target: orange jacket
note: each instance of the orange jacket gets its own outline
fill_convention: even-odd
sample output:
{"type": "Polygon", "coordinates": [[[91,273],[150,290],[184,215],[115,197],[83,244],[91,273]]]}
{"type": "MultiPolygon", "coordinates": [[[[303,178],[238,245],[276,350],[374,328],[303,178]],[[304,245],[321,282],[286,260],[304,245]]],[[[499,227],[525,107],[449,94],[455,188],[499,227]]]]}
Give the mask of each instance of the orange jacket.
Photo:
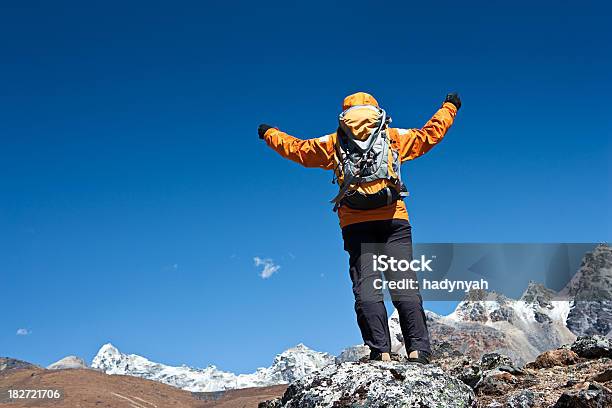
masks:
{"type": "MultiPolygon", "coordinates": [[[[263,137],[267,144],[281,155],[306,167],[317,167],[332,171],[336,164],[335,151],[336,133],[329,134],[322,137],[304,140],[294,137],[275,128],[270,128],[263,137]]],[[[421,129],[405,129],[391,128],[387,130],[393,147],[398,151],[402,162],[414,159],[426,153],[435,145],[441,141],[452,124],[457,111],[456,107],[451,103],[446,102],[421,129]]],[[[339,208],[338,213],[341,227],[360,222],[390,219],[402,219],[409,220],[405,204],[402,200],[398,201],[388,206],[369,210],[355,210],[343,205],[339,208]]],[[[376,100],[368,94],[358,93],[345,98],[343,109],[356,105],[367,103],[378,106],[376,100]]]]}

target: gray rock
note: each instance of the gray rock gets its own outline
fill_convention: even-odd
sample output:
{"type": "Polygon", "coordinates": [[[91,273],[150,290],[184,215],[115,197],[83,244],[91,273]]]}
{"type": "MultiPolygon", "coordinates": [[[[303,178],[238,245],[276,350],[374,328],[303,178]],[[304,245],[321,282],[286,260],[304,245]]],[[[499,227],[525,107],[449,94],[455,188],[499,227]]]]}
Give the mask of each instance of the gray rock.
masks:
{"type": "Polygon", "coordinates": [[[514,393],[507,399],[506,404],[506,408],[530,408],[535,406],[536,400],[536,395],[533,391],[529,390],[523,390],[518,392],[514,393]]]}
{"type": "Polygon", "coordinates": [[[595,336],[581,336],[572,344],[571,349],[573,351],[581,357],[591,359],[605,357],[612,358],[612,342],[610,339],[597,335],[595,336]]]}
{"type": "Polygon", "coordinates": [[[504,366],[509,367],[513,367],[513,362],[509,357],[502,355],[498,353],[485,353],[481,358],[480,366],[485,370],[490,370],[504,366]]]}
{"type": "Polygon", "coordinates": [[[514,365],[509,357],[498,353],[485,353],[479,361],[474,361],[468,357],[451,355],[445,359],[433,361],[436,364],[441,365],[446,372],[460,380],[475,390],[479,389],[483,392],[491,392],[496,389],[501,390],[498,394],[503,393],[502,387],[503,383],[500,379],[507,379],[517,375],[525,376],[525,372],[514,365]],[[511,377],[502,375],[502,373],[507,373],[512,375],[511,377]]]}
{"type": "Polygon", "coordinates": [[[478,385],[482,379],[484,374],[481,369],[479,364],[475,364],[467,361],[464,365],[457,366],[452,368],[448,373],[456,377],[467,385],[473,389],[475,389],[478,385]]]}
{"type": "Polygon", "coordinates": [[[515,387],[518,381],[515,376],[506,372],[502,372],[497,370],[492,370],[485,373],[475,389],[478,395],[493,395],[500,396],[505,395],[515,387]]]}
{"type": "Polygon", "coordinates": [[[450,342],[446,341],[440,341],[436,339],[432,339],[431,343],[432,353],[431,358],[435,360],[436,359],[448,358],[463,357],[463,353],[456,349],[450,342]]]}
{"type": "Polygon", "coordinates": [[[564,392],[555,404],[553,408],[604,408],[612,406],[612,398],[611,394],[601,389],[590,389],[586,390],[582,390],[577,392],[564,392]]]}
{"type": "Polygon", "coordinates": [[[460,380],[445,374],[438,366],[391,362],[374,362],[364,363],[346,362],[338,365],[330,365],[290,385],[282,398],[260,404],[259,408],[280,408],[369,407],[373,408],[428,407],[473,407],[476,403],[474,392],[460,380]]]}

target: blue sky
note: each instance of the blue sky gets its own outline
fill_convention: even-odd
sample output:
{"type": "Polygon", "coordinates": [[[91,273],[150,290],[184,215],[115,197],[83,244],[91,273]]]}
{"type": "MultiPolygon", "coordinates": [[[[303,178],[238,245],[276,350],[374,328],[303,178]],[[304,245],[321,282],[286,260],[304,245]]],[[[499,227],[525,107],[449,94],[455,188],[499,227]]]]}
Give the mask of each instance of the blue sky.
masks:
{"type": "MultiPolygon", "coordinates": [[[[400,127],[419,127],[433,114],[448,91],[460,91],[464,104],[446,140],[424,157],[404,165],[403,174],[412,196],[407,201],[416,242],[593,242],[611,240],[610,145],[610,7],[607,3],[531,2],[526,3],[390,2],[375,7],[372,2],[243,3],[148,2],[32,2],[1,6],[0,126],[0,353],[44,365],[71,353],[90,360],[101,345],[111,340],[118,348],[170,364],[214,365],[241,373],[269,364],[275,354],[302,341],[312,348],[335,353],[361,340],[353,316],[352,295],[337,220],[327,203],[335,193],[328,173],[286,162],[257,139],[256,126],[265,121],[302,138],[317,137],[333,131],[343,96],[361,89],[374,94],[400,127]],[[253,257],[269,258],[281,268],[268,279],[261,279],[253,257]]],[[[429,304],[429,309],[446,311],[449,305],[429,304]]]]}

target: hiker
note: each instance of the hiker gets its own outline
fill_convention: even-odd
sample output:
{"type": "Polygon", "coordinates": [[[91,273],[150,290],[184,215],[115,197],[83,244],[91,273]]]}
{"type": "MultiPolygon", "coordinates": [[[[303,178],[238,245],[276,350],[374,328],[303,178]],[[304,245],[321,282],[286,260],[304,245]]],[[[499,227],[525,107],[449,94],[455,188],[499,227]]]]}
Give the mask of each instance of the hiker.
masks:
{"type": "MultiPolygon", "coordinates": [[[[349,269],[355,301],[357,320],[364,342],[370,348],[370,360],[390,361],[391,345],[387,313],[380,285],[375,285],[375,281],[380,281],[381,274],[371,260],[382,254],[397,259],[412,260],[411,226],[404,201],[407,191],[401,180],[400,166],[402,162],[420,157],[441,141],[450,127],[462,102],[457,93],[448,94],[441,107],[421,129],[403,129],[390,127],[391,119],[371,94],[359,92],[344,98],[337,131],[319,138],[301,140],[269,125],[261,124],[258,129],[259,137],[282,156],[307,167],[317,167],[334,171],[333,181],[338,183],[339,191],[332,201],[334,211],[338,213],[345,249],[349,255],[349,269]]],[[[413,288],[408,291],[390,293],[398,313],[404,343],[409,361],[425,364],[429,362],[431,351],[428,331],[420,293],[413,288]]],[[[388,270],[383,274],[387,280],[416,279],[415,271],[392,272],[388,270]]]]}

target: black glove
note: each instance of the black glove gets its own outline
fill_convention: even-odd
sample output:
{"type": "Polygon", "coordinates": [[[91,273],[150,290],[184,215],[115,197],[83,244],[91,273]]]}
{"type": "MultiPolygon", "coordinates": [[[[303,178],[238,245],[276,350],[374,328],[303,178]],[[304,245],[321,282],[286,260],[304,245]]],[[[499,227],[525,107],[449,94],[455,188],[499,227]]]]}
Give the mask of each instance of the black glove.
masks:
{"type": "Polygon", "coordinates": [[[274,127],[266,124],[260,124],[258,128],[258,130],[259,138],[262,139],[264,138],[264,133],[265,135],[266,131],[274,127]]]}
{"type": "Polygon", "coordinates": [[[453,92],[446,95],[445,102],[449,102],[453,104],[457,109],[457,110],[460,109],[461,105],[461,100],[458,94],[459,93],[453,92]]]}

